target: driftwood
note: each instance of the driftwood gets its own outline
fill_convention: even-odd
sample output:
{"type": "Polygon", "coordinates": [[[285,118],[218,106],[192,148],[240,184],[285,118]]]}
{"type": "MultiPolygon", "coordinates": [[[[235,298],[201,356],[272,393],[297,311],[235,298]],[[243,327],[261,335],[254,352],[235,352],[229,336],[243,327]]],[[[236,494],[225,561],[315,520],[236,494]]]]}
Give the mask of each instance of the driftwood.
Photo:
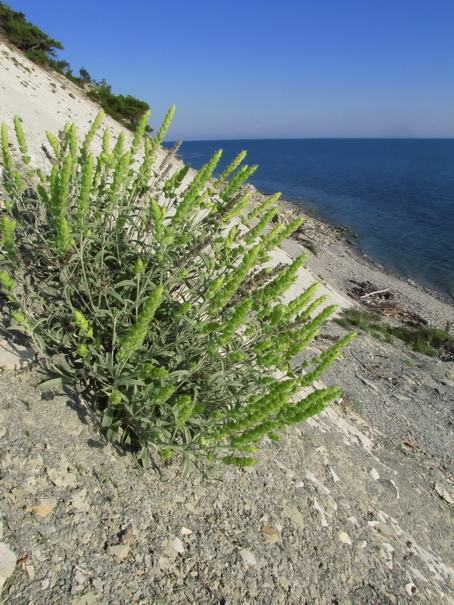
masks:
{"type": "Polygon", "coordinates": [[[362,299],[378,294],[389,292],[389,288],[387,288],[387,289],[375,291],[364,295],[360,296],[360,299],[362,299]]]}

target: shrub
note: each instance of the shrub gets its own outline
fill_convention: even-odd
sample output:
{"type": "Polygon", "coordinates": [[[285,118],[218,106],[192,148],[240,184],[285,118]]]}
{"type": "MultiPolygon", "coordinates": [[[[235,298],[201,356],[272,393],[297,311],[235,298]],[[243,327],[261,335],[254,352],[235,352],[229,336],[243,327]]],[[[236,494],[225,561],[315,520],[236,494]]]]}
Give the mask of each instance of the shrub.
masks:
{"type": "MultiPolygon", "coordinates": [[[[135,98],[130,95],[116,95],[111,92],[111,86],[104,82],[101,82],[94,88],[87,92],[87,96],[98,102],[104,111],[129,129],[134,131],[143,115],[150,109],[149,105],[145,102],[135,98]]],[[[152,130],[147,124],[144,131],[151,132],[152,130]]]]}
{"type": "Polygon", "coordinates": [[[275,195],[244,217],[248,196],[236,192],[257,167],[239,166],[244,154],[240,154],[210,187],[206,187],[222,152],[217,152],[188,185],[184,182],[189,165],[170,176],[170,156],[153,172],[154,154],[172,117],[172,108],[154,139],[142,136],[149,116],[144,114],[130,148],[126,150],[122,133],[111,147],[107,129],[102,136],[102,151],[97,158],[90,151],[90,143],[102,120],[101,111],[79,147],[75,126],[67,124],[58,138],[46,133],[56,159],[49,174],[28,168],[27,147],[19,119],[15,118],[15,132],[22,163],[19,171],[13,165],[6,126],[2,125],[2,150],[7,198],[1,218],[2,240],[0,283],[12,312],[13,328],[26,333],[52,369],[59,372],[63,379],[81,385],[109,440],[133,448],[145,467],[150,464],[150,449],[165,459],[179,453],[187,470],[192,455],[233,465],[250,466],[257,462],[248,455],[263,435],[278,439],[275,432],[319,412],[339,393],[337,387],[313,390],[302,399],[295,396],[304,387],[310,387],[353,335],[347,336],[299,373],[290,369],[289,361],[317,335],[319,325],[333,312],[334,306],[313,314],[323,298],[311,303],[316,285],[285,305],[280,298],[295,279],[305,257],[299,257],[290,264],[267,269],[268,252],[302,222],[298,218],[289,228],[279,224],[266,234],[262,231],[277,212],[275,195]],[[248,221],[257,217],[258,223],[251,227],[248,221]]]}

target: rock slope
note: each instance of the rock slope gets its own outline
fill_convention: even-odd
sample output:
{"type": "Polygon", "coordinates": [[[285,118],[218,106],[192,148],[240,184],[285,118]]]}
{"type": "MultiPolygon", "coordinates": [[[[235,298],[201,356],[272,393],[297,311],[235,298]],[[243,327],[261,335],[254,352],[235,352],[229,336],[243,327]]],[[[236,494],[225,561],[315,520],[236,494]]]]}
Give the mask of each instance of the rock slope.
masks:
{"type": "MultiPolygon", "coordinates": [[[[264,440],[259,456],[260,465],[249,469],[195,467],[186,481],[178,480],[179,467],[158,462],[150,471],[141,470],[130,455],[105,444],[87,408],[76,392],[40,392],[33,386],[40,380],[33,368],[0,373],[0,585],[6,577],[1,598],[6,604],[137,605],[300,605],[454,605],[454,505],[453,452],[454,363],[430,360],[403,347],[384,344],[364,334],[357,338],[322,380],[342,385],[345,396],[320,415],[287,431],[280,443],[264,440]]],[[[6,45],[0,44],[0,120],[11,124],[14,114],[21,116],[35,164],[48,161],[41,148],[44,130],[57,131],[68,121],[75,121],[83,132],[98,110],[69,81],[39,69],[6,45]]],[[[357,304],[347,295],[354,282],[369,282],[376,290],[390,288],[403,311],[415,313],[440,328],[454,319],[453,308],[425,292],[380,271],[356,255],[331,228],[308,216],[299,242],[290,240],[282,245],[287,259],[302,252],[301,242],[315,241],[318,254],[309,256],[307,270],[300,275],[299,288],[321,278],[330,297],[343,307],[357,304]]],[[[311,354],[319,352],[343,332],[336,324],[328,324],[312,346],[311,354]]],[[[113,120],[106,120],[113,134],[121,129],[113,120]]]]}

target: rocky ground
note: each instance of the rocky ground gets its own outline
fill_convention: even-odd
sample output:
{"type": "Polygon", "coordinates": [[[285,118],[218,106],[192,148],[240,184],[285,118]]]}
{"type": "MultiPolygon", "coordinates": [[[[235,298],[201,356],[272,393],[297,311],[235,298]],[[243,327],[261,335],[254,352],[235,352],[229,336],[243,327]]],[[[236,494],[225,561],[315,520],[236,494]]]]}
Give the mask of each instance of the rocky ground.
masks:
{"type": "MultiPolygon", "coordinates": [[[[188,479],[179,481],[179,467],[158,462],[149,472],[139,468],[132,457],[106,444],[82,399],[74,392],[40,392],[33,386],[41,379],[34,368],[0,374],[0,416],[2,540],[19,560],[3,591],[4,602],[13,604],[212,605],[281,604],[328,605],[454,604],[454,492],[453,457],[454,362],[441,361],[413,352],[398,341],[391,345],[361,333],[323,377],[324,382],[342,385],[343,397],[319,416],[288,430],[280,443],[263,441],[257,468],[243,469],[194,467],[188,479]]],[[[331,246],[342,248],[355,276],[367,267],[355,259],[333,230],[323,226],[329,233],[317,239],[320,255],[309,262],[325,263],[331,246]]],[[[310,348],[310,355],[324,350],[345,330],[331,321],[310,348]]],[[[453,308],[434,299],[435,315],[444,307],[447,319],[453,308]]],[[[416,298],[431,296],[418,290],[416,298]]]]}
{"type": "MultiPolygon", "coordinates": [[[[391,345],[361,333],[322,378],[326,384],[341,384],[344,395],[320,415],[288,430],[280,443],[263,440],[258,466],[247,469],[194,467],[186,481],[179,480],[179,465],[157,462],[151,470],[143,471],[130,455],[106,444],[78,392],[49,391],[42,393],[36,387],[41,378],[35,366],[0,374],[0,574],[7,575],[0,602],[16,605],[280,605],[454,605],[454,468],[453,461],[454,361],[433,359],[412,351],[397,340],[391,345]]],[[[377,304],[390,321],[423,321],[442,328],[454,320],[453,306],[371,265],[334,229],[309,216],[295,239],[282,246],[291,257],[315,245],[307,261],[308,272],[300,279],[321,279],[326,292],[343,307],[377,304]],[[368,297],[371,292],[384,290],[385,294],[368,297]]],[[[77,92],[67,100],[68,89],[54,93],[48,75],[35,70],[21,57],[19,66],[10,59],[0,62],[4,98],[0,118],[7,120],[21,109],[27,134],[34,136],[33,111],[45,129],[70,116],[83,124],[97,109],[86,105],[77,92]]],[[[330,321],[311,345],[310,355],[327,348],[344,330],[330,321]]],[[[35,162],[40,160],[39,139],[36,134],[35,162]]],[[[282,215],[296,210],[283,202],[282,215]]]]}

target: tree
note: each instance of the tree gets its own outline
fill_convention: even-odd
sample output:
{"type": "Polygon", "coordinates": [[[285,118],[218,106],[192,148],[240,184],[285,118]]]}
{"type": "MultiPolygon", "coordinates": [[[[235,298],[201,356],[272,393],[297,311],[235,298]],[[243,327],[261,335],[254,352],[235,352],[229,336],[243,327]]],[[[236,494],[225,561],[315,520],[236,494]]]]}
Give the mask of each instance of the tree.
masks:
{"type": "Polygon", "coordinates": [[[40,64],[48,64],[52,62],[52,58],[56,57],[56,49],[63,49],[62,43],[51,38],[36,26],[26,20],[24,14],[19,12],[14,11],[6,4],[0,2],[0,28],[4,33],[8,41],[24,52],[28,58],[40,64]]]}
{"type": "Polygon", "coordinates": [[[90,83],[92,82],[92,78],[91,77],[86,69],[82,67],[79,71],[80,76],[84,83],[90,83]]]}

